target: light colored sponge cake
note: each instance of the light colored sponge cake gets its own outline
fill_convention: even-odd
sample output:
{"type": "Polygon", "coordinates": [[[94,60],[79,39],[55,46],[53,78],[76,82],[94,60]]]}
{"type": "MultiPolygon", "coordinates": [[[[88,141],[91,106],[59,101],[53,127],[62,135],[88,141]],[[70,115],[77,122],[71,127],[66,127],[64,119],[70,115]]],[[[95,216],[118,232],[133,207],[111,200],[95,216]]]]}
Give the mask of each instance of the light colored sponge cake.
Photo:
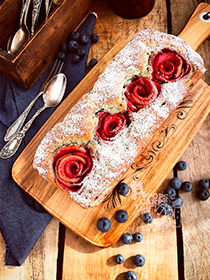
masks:
{"type": "Polygon", "coordinates": [[[139,32],[115,57],[98,78],[92,89],[89,93],[84,93],[83,97],[73,106],[62,122],[55,125],[46,135],[37,149],[34,160],[33,165],[43,177],[64,190],[77,203],[84,208],[96,206],[103,201],[116,185],[119,180],[151,138],[156,130],[165,122],[172,112],[179,104],[190,90],[205,72],[204,64],[202,58],[180,38],[153,30],[147,29],[139,32]]]}

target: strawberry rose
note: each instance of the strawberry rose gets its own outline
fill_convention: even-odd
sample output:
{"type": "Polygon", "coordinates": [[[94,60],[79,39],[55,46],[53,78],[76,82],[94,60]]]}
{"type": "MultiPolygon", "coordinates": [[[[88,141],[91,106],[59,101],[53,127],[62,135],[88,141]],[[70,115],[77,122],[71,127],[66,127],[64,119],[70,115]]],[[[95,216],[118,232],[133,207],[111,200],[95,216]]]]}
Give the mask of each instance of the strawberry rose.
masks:
{"type": "Polygon", "coordinates": [[[124,128],[130,124],[130,120],[128,114],[126,113],[122,114],[122,113],[109,114],[111,113],[104,111],[102,111],[98,113],[97,116],[99,119],[98,125],[96,130],[96,134],[98,138],[107,141],[113,141],[115,140],[115,136],[123,134],[122,133],[124,128]]]}
{"type": "Polygon", "coordinates": [[[190,74],[191,68],[191,67],[186,58],[180,53],[174,50],[167,48],[162,49],[152,56],[151,62],[153,70],[152,76],[153,80],[160,83],[169,82],[174,82],[178,80],[182,79],[186,77],[190,74]]]}
{"type": "Polygon", "coordinates": [[[158,96],[161,90],[161,85],[149,79],[144,77],[134,79],[130,84],[127,85],[125,95],[127,103],[127,110],[130,112],[136,112],[140,109],[144,108],[145,107],[149,107],[155,100],[158,96]]]}
{"type": "Polygon", "coordinates": [[[82,192],[82,183],[84,178],[89,174],[93,167],[93,159],[94,155],[92,151],[89,147],[85,147],[81,146],[72,145],[70,146],[66,146],[59,149],[55,152],[53,159],[53,166],[55,174],[55,180],[58,185],[67,191],[78,192],[82,192]]]}

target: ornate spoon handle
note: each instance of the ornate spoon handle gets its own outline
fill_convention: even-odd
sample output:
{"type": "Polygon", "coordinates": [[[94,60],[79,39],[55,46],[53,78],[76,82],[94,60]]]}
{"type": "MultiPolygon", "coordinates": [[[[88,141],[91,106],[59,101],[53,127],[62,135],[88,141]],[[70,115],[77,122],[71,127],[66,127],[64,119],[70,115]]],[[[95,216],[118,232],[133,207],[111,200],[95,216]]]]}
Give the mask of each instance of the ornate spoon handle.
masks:
{"type": "Polygon", "coordinates": [[[47,106],[45,105],[41,107],[34,115],[26,124],[21,131],[16,134],[15,137],[10,140],[2,149],[0,153],[0,158],[5,159],[12,157],[15,154],[19,147],[26,133],[31,126],[33,122],[39,114],[47,108],[47,106]]]}
{"type": "Polygon", "coordinates": [[[6,134],[4,138],[5,141],[9,141],[10,140],[19,132],[29,113],[34,104],[39,97],[43,92],[41,90],[30,103],[20,116],[17,118],[7,130],[6,134]]]}
{"type": "Polygon", "coordinates": [[[42,2],[42,0],[33,0],[33,4],[32,17],[31,34],[31,36],[34,34],[36,25],[37,23],[40,11],[42,2]]]}

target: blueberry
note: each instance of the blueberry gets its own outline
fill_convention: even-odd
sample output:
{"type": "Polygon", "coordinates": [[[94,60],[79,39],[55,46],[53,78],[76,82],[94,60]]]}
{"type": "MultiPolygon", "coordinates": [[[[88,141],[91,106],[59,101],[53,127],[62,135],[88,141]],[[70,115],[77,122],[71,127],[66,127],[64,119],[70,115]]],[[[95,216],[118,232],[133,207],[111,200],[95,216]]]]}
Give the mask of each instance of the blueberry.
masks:
{"type": "Polygon", "coordinates": [[[115,263],[118,264],[122,264],[124,260],[124,258],[121,254],[117,254],[115,257],[115,263]]]}
{"type": "Polygon", "coordinates": [[[80,44],[85,45],[89,42],[89,37],[86,35],[80,35],[79,40],[80,44]]]}
{"type": "Polygon", "coordinates": [[[161,202],[157,207],[158,214],[159,213],[163,215],[169,215],[171,213],[172,209],[171,205],[166,202],[161,202]]]}
{"type": "Polygon", "coordinates": [[[125,280],[138,280],[136,273],[133,271],[127,271],[125,276],[125,280]]]}
{"type": "Polygon", "coordinates": [[[57,59],[58,59],[62,61],[65,61],[66,57],[66,54],[64,52],[60,51],[59,53],[58,51],[57,57],[56,55],[57,59]]]}
{"type": "Polygon", "coordinates": [[[110,230],[111,226],[111,221],[108,219],[103,217],[99,219],[97,223],[97,227],[99,231],[100,230],[102,232],[108,232],[110,230]]]}
{"type": "Polygon", "coordinates": [[[198,187],[200,188],[204,188],[205,189],[209,187],[209,181],[206,179],[201,179],[198,183],[198,187]]]}
{"type": "Polygon", "coordinates": [[[77,54],[80,58],[84,57],[86,54],[86,50],[82,49],[78,49],[77,54]]]}
{"type": "Polygon", "coordinates": [[[67,42],[67,47],[69,52],[71,53],[75,53],[77,50],[79,45],[78,44],[75,40],[71,40],[67,42]]]}
{"type": "Polygon", "coordinates": [[[172,202],[172,207],[175,208],[181,208],[181,207],[183,204],[183,199],[180,197],[175,198],[172,202]]]}
{"type": "Polygon", "coordinates": [[[80,33],[76,31],[72,32],[69,34],[69,40],[73,40],[77,41],[79,39],[80,35],[80,33]]]}
{"type": "Polygon", "coordinates": [[[99,39],[99,38],[98,34],[95,33],[91,35],[91,42],[93,43],[97,43],[99,39]]]}
{"type": "Polygon", "coordinates": [[[136,232],[133,236],[134,240],[137,242],[141,242],[143,240],[143,236],[140,232],[136,232]]]}
{"type": "Polygon", "coordinates": [[[186,181],[182,183],[181,188],[183,191],[187,192],[191,192],[193,188],[193,186],[191,182],[187,181],[186,181]]]}
{"type": "Polygon", "coordinates": [[[179,170],[183,171],[184,170],[187,168],[187,163],[184,161],[179,161],[175,166],[176,169],[179,170]]]}
{"type": "Polygon", "coordinates": [[[175,177],[171,179],[169,183],[170,186],[176,190],[178,190],[181,186],[181,182],[179,178],[175,177]]]}
{"type": "Polygon", "coordinates": [[[98,59],[92,58],[89,63],[89,66],[92,68],[96,65],[98,61],[96,60],[98,59]]]}
{"type": "Polygon", "coordinates": [[[72,56],[72,62],[75,64],[79,63],[80,59],[79,55],[75,54],[72,56]]]}
{"type": "Polygon", "coordinates": [[[130,189],[128,185],[125,183],[120,183],[117,187],[116,189],[118,193],[119,194],[123,196],[127,195],[127,193],[128,193],[130,189]]]}
{"type": "Polygon", "coordinates": [[[121,238],[124,244],[130,244],[132,242],[133,238],[132,234],[131,234],[127,232],[125,232],[122,236],[121,238]]]}
{"type": "Polygon", "coordinates": [[[135,255],[133,260],[135,265],[139,267],[142,267],[145,263],[145,259],[142,255],[138,254],[136,255],[135,255]]]}
{"type": "Polygon", "coordinates": [[[124,210],[118,210],[115,215],[116,220],[120,223],[125,223],[128,219],[128,213],[124,210]]]}
{"type": "Polygon", "coordinates": [[[168,187],[167,189],[166,187],[164,194],[165,194],[170,198],[168,199],[173,199],[176,195],[176,190],[174,188],[168,187]]]}
{"type": "Polygon", "coordinates": [[[148,223],[146,224],[152,223],[153,219],[153,217],[151,213],[145,213],[142,215],[142,220],[146,223],[148,223]]]}
{"type": "Polygon", "coordinates": [[[206,189],[200,188],[197,192],[196,194],[197,198],[204,201],[208,199],[209,197],[209,191],[206,189]]]}
{"type": "Polygon", "coordinates": [[[61,52],[68,53],[67,43],[65,42],[64,42],[60,45],[59,49],[61,52]]]}

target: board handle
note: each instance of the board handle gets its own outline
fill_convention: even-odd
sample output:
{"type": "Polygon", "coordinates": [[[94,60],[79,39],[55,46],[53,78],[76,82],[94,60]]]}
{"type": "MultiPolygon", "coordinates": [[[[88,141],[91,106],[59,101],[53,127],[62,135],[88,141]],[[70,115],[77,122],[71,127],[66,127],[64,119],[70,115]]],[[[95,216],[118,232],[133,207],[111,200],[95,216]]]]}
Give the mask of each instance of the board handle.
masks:
{"type": "Polygon", "coordinates": [[[195,50],[199,47],[204,40],[210,35],[210,4],[206,3],[200,3],[196,8],[193,13],[189,20],[182,31],[181,32],[178,37],[182,39],[195,50]]]}

